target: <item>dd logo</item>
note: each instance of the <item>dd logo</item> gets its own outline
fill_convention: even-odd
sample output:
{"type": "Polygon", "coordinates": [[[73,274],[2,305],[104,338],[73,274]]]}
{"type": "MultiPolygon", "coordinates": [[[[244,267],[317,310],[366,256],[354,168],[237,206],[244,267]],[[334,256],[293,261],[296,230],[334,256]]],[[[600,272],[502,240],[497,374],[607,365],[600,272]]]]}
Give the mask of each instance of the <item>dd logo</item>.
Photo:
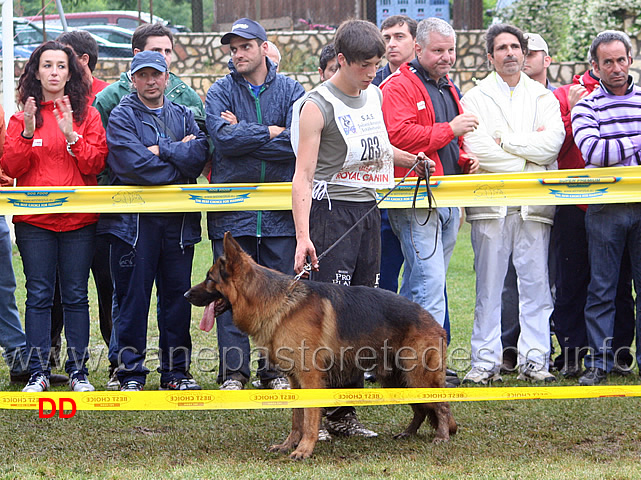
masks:
{"type": "Polygon", "coordinates": [[[39,398],[39,418],[51,418],[55,416],[57,408],[58,407],[58,414],[59,418],[70,418],[74,416],[76,412],[76,404],[74,400],[70,398],[60,398],[58,406],[56,405],[56,400],[49,398],[39,398]],[[44,413],[44,408],[51,409],[50,413],[44,413]],[[71,413],[65,413],[65,409],[69,411],[71,413]],[[65,404],[69,405],[65,408],[65,404]]]}

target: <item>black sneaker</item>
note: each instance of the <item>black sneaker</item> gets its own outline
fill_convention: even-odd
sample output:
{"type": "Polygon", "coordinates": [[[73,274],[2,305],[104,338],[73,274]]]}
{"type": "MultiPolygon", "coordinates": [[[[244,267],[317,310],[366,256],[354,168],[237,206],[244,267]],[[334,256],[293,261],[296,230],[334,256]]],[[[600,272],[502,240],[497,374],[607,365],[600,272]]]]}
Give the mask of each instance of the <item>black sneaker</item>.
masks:
{"type": "Polygon", "coordinates": [[[615,363],[610,373],[613,374],[623,377],[629,376],[632,372],[632,368],[629,366],[625,364],[621,363],[615,363]]]}
{"type": "Polygon", "coordinates": [[[581,376],[583,372],[581,365],[573,362],[569,362],[562,367],[559,373],[566,379],[573,378],[577,378],[581,376]]]}
{"type": "Polygon", "coordinates": [[[582,386],[594,386],[604,382],[607,377],[607,373],[603,369],[596,367],[592,367],[587,369],[585,373],[580,377],[578,383],[582,386]]]}
{"type": "Polygon", "coordinates": [[[173,378],[166,382],[161,382],[159,390],[202,390],[201,386],[197,384],[193,378],[181,378],[179,379],[173,378]]]}
{"type": "Polygon", "coordinates": [[[120,391],[129,392],[138,391],[142,391],[144,386],[141,382],[134,380],[130,380],[126,381],[121,384],[120,391]]]}
{"type": "Polygon", "coordinates": [[[373,371],[367,371],[369,372],[364,372],[364,380],[371,383],[375,383],[377,381],[375,372],[373,371]]]}
{"type": "Polygon", "coordinates": [[[457,372],[453,370],[448,368],[447,370],[446,368],[446,375],[445,377],[446,387],[457,387],[461,384],[461,380],[458,376],[457,372]]]}
{"type": "Polygon", "coordinates": [[[351,436],[359,436],[369,438],[379,436],[376,432],[368,429],[361,424],[355,414],[351,413],[335,420],[326,419],[325,425],[327,432],[334,435],[351,436]]]}

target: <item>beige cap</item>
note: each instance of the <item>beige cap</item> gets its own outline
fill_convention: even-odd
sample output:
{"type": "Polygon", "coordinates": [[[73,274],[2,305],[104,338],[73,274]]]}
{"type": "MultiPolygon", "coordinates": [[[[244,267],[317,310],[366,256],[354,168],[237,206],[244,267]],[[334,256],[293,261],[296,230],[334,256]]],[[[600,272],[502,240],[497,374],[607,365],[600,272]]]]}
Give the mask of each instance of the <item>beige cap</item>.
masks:
{"type": "Polygon", "coordinates": [[[525,35],[528,41],[528,51],[544,51],[546,55],[549,55],[548,45],[545,41],[539,34],[531,33],[526,33],[525,35]]]}

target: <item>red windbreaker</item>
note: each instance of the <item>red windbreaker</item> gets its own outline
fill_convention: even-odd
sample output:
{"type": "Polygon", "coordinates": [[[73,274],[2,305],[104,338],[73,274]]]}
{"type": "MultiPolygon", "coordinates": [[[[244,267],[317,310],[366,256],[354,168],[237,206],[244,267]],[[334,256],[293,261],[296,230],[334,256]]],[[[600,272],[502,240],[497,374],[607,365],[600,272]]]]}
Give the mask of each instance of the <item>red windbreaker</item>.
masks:
{"type": "MultiPolygon", "coordinates": [[[[419,77],[410,71],[409,64],[405,63],[393,74],[388,77],[381,85],[383,96],[382,109],[391,144],[400,149],[415,154],[423,152],[436,163],[435,175],[439,176],[444,174],[442,165],[438,156],[437,150],[444,147],[454,139],[454,135],[449,123],[435,123],[434,109],[428,93],[419,77]]],[[[459,112],[463,113],[454,85],[448,78],[459,112]]],[[[395,177],[403,177],[409,169],[399,167],[395,167],[395,177]]],[[[464,168],[466,160],[460,158],[459,163],[464,168]]],[[[462,137],[458,140],[462,143],[462,137]]]]}
{"type": "MultiPolygon", "coordinates": [[[[104,129],[98,111],[89,106],[84,122],[79,125],[74,122],[73,129],[82,137],[70,148],[76,157],[68,153],[66,140],[59,128],[53,110],[53,102],[44,102],[40,107],[43,119],[43,125],[35,130],[33,139],[26,139],[21,135],[24,129],[24,112],[18,112],[11,117],[8,125],[1,166],[6,174],[17,179],[17,186],[89,186],[96,185],[96,175],[103,170],[108,151],[104,129]]],[[[53,231],[71,231],[97,222],[99,214],[91,213],[61,214],[17,215],[13,217],[14,223],[24,222],[53,231]]]]}
{"type": "Polygon", "coordinates": [[[553,92],[560,104],[561,114],[564,124],[566,132],[565,139],[558,156],[558,165],[559,169],[576,169],[585,168],[585,163],[580,151],[574,141],[571,120],[571,112],[569,106],[568,93],[571,86],[579,84],[583,85],[590,94],[599,84],[599,81],[591,76],[589,70],[582,75],[574,75],[573,84],[563,86],[556,88],[553,92]]]}

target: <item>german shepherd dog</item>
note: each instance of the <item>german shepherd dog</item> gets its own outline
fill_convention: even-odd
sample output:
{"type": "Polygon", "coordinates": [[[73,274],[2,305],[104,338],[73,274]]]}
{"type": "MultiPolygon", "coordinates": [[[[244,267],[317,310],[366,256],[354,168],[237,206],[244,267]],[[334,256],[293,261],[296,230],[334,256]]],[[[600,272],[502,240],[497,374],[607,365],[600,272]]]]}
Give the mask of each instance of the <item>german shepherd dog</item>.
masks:
{"type": "MultiPolygon", "coordinates": [[[[239,329],[252,336],[256,344],[268,351],[269,359],[289,377],[292,387],[317,389],[339,384],[342,379],[351,379],[364,370],[375,370],[377,379],[384,387],[393,388],[445,387],[446,333],[430,314],[417,304],[387,290],[358,286],[347,286],[303,280],[298,282],[292,277],[256,264],[227,231],[224,238],[224,253],[209,270],[205,281],[192,287],[184,296],[195,306],[206,306],[212,303],[215,316],[231,308],[234,322],[239,329]],[[363,359],[358,357],[364,351],[363,359]]],[[[321,416],[321,408],[293,409],[292,430],[284,443],[272,446],[270,450],[284,453],[296,448],[289,456],[294,459],[305,459],[311,455],[318,438],[321,416]]],[[[411,424],[395,438],[414,435],[427,416],[436,431],[434,442],[448,441],[458,428],[450,411],[449,403],[411,404],[414,414],[411,424]]]]}

